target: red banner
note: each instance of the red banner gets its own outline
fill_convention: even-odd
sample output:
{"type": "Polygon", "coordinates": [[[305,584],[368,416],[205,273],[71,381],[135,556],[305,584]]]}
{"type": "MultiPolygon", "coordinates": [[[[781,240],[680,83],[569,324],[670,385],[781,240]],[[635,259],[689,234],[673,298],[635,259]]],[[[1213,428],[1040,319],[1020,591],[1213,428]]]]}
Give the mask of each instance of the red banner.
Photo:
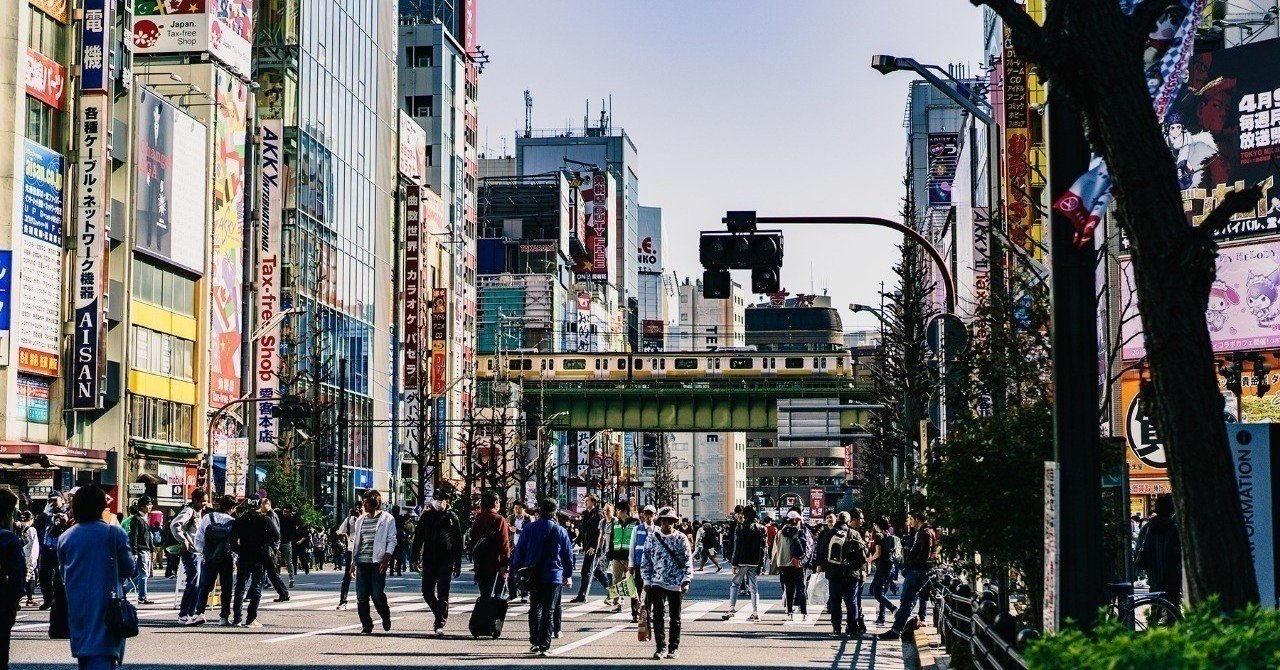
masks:
{"type": "Polygon", "coordinates": [[[432,352],[431,367],[431,394],[436,395],[444,394],[446,386],[445,382],[446,372],[447,312],[447,291],[443,288],[434,288],[432,292],[431,311],[431,348],[432,352]]]}
{"type": "Polygon", "coordinates": [[[25,77],[25,87],[26,93],[46,104],[59,110],[63,109],[65,97],[66,71],[62,65],[35,50],[28,48],[26,52],[25,77]]]}
{"type": "Polygon", "coordinates": [[[825,496],[825,490],[821,487],[811,487],[809,493],[810,518],[822,518],[825,514],[826,509],[825,496]]]}

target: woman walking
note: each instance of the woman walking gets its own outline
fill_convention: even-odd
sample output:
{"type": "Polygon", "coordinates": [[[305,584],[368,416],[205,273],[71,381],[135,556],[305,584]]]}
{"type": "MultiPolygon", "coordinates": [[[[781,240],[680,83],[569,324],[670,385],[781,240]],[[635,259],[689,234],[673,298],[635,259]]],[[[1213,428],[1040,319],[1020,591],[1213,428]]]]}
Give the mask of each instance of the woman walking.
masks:
{"type": "Polygon", "coordinates": [[[353,523],[353,531],[348,541],[353,561],[349,570],[356,582],[358,614],[362,625],[362,634],[372,634],[373,623],[370,611],[370,599],[381,617],[383,631],[389,631],[391,627],[390,612],[385,592],[386,576],[396,548],[396,525],[391,515],[381,510],[381,493],[372,489],[365,492],[362,501],[364,513],[353,523]]]}
{"type": "Polygon", "coordinates": [[[123,596],[123,581],[131,577],[135,569],[133,554],[127,537],[121,527],[104,522],[108,503],[106,493],[95,484],[79,487],[72,499],[71,508],[75,523],[59,537],[57,553],[67,596],[67,615],[72,653],[82,670],[111,670],[119,666],[123,659],[125,640],[114,635],[108,626],[107,613],[111,599],[123,596]]]}
{"type": "Polygon", "coordinates": [[[663,507],[657,515],[658,529],[647,537],[641,565],[646,591],[646,597],[652,612],[652,626],[656,647],[653,657],[656,661],[662,658],[675,659],[679,657],[678,647],[680,642],[682,597],[688,592],[692,570],[692,550],[687,536],[673,527],[679,518],[671,507],[663,507]],[[670,636],[668,644],[667,631],[664,627],[664,610],[668,610],[670,617],[670,636]]]}

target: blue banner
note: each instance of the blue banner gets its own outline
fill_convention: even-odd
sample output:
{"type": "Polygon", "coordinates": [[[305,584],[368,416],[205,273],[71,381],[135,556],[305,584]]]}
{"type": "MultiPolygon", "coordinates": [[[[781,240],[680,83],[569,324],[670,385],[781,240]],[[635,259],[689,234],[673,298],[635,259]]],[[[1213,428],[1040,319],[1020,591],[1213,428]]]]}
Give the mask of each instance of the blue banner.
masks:
{"type": "Polygon", "coordinates": [[[109,93],[110,86],[111,34],[113,24],[112,9],[116,0],[83,0],[82,6],[83,16],[83,26],[81,56],[81,92],[109,93]]]}
{"type": "Polygon", "coordinates": [[[22,209],[22,234],[58,247],[62,245],[63,194],[64,179],[62,155],[30,140],[25,140],[22,209]]]}
{"type": "Polygon", "coordinates": [[[435,450],[443,455],[446,450],[446,436],[447,432],[446,421],[446,405],[444,396],[440,396],[433,399],[433,409],[435,421],[435,426],[433,435],[435,442],[435,450]]]}
{"type": "Polygon", "coordinates": [[[0,331],[8,332],[11,327],[12,301],[12,250],[0,250],[0,331]]]}

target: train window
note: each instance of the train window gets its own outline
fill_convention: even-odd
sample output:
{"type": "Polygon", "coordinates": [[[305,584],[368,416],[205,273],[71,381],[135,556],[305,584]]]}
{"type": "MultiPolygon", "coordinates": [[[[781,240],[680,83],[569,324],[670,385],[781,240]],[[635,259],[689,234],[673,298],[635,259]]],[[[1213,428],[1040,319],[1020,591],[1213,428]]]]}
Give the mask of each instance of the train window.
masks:
{"type": "Polygon", "coordinates": [[[575,358],[573,359],[564,359],[562,363],[562,368],[567,371],[572,370],[586,370],[586,359],[575,358]]]}
{"type": "Polygon", "coordinates": [[[844,361],[846,360],[842,357],[838,357],[837,359],[836,357],[836,367],[839,368],[844,366],[844,361]]]}
{"type": "Polygon", "coordinates": [[[609,367],[609,359],[605,358],[601,359],[603,369],[608,371],[609,367]]]}
{"type": "Polygon", "coordinates": [[[666,360],[665,358],[663,359],[659,359],[659,361],[660,369],[665,370],[666,368],[666,360]]]}
{"type": "Polygon", "coordinates": [[[714,359],[714,366],[717,370],[721,368],[721,361],[719,358],[715,358],[717,359],[714,359]]]}
{"type": "Polygon", "coordinates": [[[544,358],[538,362],[540,363],[539,364],[540,370],[546,370],[547,368],[547,362],[544,358]]]}
{"type": "Polygon", "coordinates": [[[532,365],[533,361],[530,359],[526,359],[522,361],[522,370],[528,371],[532,369],[532,365]]]}
{"type": "Polygon", "coordinates": [[[600,359],[595,359],[594,364],[595,362],[595,369],[600,371],[601,367],[601,363],[600,359]]]}
{"type": "Polygon", "coordinates": [[[486,361],[487,365],[487,369],[492,372],[494,369],[494,362],[491,358],[486,361]]]}
{"type": "Polygon", "coordinates": [[[752,369],[754,361],[750,358],[731,358],[729,361],[730,369],[737,370],[743,370],[752,369]]]}
{"type": "Polygon", "coordinates": [[[618,361],[618,370],[627,370],[627,359],[619,358],[618,361]]]}
{"type": "Polygon", "coordinates": [[[634,359],[634,370],[643,370],[643,359],[634,359]]]}
{"type": "Polygon", "coordinates": [[[508,361],[508,369],[511,370],[516,371],[520,370],[521,361],[512,359],[508,361]]]}
{"type": "Polygon", "coordinates": [[[804,359],[800,357],[788,357],[784,359],[784,367],[787,369],[800,369],[804,367],[804,359]]]}
{"type": "Polygon", "coordinates": [[[697,358],[676,358],[674,361],[674,369],[679,370],[697,370],[699,367],[697,358]]]}
{"type": "Polygon", "coordinates": [[[819,368],[820,364],[820,359],[815,357],[813,360],[813,369],[816,370],[819,368]]]}
{"type": "Polygon", "coordinates": [[[771,357],[769,360],[769,367],[775,369],[776,369],[777,365],[776,362],[776,358],[771,357]]]}

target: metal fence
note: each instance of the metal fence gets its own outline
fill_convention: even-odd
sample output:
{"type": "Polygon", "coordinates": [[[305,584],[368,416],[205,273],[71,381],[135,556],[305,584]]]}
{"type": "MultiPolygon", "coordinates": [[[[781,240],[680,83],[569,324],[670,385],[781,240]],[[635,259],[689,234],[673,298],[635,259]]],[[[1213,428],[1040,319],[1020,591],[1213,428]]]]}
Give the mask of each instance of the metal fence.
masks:
{"type": "Polygon", "coordinates": [[[953,657],[967,651],[975,667],[981,670],[1027,670],[1027,665],[1018,651],[1039,635],[1031,629],[1018,630],[1014,616],[1000,610],[998,594],[986,588],[980,595],[974,596],[974,586],[949,572],[941,571],[933,575],[932,598],[934,602],[934,622],[944,646],[953,657]]]}

